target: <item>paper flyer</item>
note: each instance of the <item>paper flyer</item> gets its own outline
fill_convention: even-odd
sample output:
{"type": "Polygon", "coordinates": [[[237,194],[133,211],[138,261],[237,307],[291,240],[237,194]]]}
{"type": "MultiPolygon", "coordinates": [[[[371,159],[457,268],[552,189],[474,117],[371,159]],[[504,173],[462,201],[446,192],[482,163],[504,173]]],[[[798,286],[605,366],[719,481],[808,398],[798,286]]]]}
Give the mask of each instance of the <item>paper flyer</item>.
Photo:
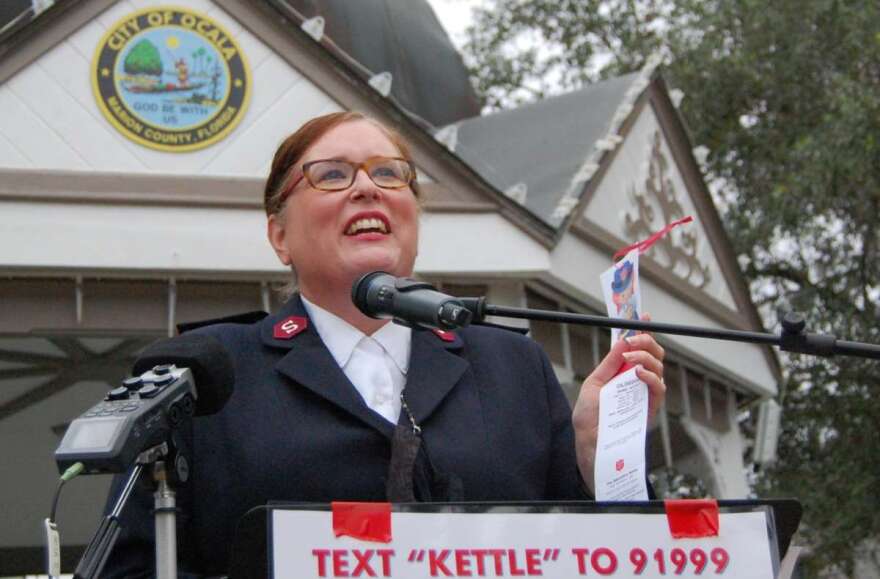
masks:
{"type": "MultiPolygon", "coordinates": [[[[621,501],[648,500],[646,477],[646,464],[645,453],[648,407],[648,386],[637,377],[635,367],[618,375],[603,387],[600,393],[599,424],[594,479],[597,501],[621,501]]],[[[642,309],[638,271],[640,247],[632,249],[620,260],[600,276],[608,317],[622,319],[639,320],[642,309]]],[[[636,335],[638,331],[613,328],[610,333],[612,345],[622,338],[636,335]]]]}
{"type": "Polygon", "coordinates": [[[629,501],[648,500],[645,448],[648,408],[648,389],[646,384],[637,377],[634,367],[609,381],[600,391],[600,411],[594,477],[596,499],[600,501],[629,501]]]}
{"type": "MultiPolygon", "coordinates": [[[[623,366],[619,374],[600,389],[599,422],[594,477],[596,499],[602,501],[625,501],[648,500],[646,455],[645,457],[649,400],[649,388],[636,376],[636,369],[623,366]]],[[[641,287],[639,276],[639,256],[675,227],[694,221],[690,215],[671,223],[648,237],[616,252],[613,258],[623,257],[599,276],[608,316],[617,319],[639,320],[642,312],[641,287]]],[[[611,347],[621,339],[636,335],[638,330],[615,329],[611,330],[611,347]]]]}
{"type": "MultiPolygon", "coordinates": [[[[640,249],[636,248],[627,253],[625,257],[601,274],[600,278],[608,315],[613,318],[639,320],[642,309],[638,267],[640,249]]],[[[613,328],[611,335],[612,344],[616,342],[621,338],[637,334],[636,330],[624,330],[613,328]]]]}

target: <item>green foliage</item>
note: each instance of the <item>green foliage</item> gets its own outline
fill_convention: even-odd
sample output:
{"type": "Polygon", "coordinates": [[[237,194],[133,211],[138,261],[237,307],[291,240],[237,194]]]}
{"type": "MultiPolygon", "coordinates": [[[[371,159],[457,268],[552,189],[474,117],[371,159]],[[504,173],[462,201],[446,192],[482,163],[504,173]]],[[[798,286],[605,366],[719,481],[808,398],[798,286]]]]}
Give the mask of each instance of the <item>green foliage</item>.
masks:
{"type": "Polygon", "coordinates": [[[598,79],[627,72],[642,65],[645,57],[661,45],[656,31],[663,20],[669,16],[667,3],[660,0],[643,0],[637,3],[625,0],[496,0],[474,11],[475,24],[468,31],[469,39],[464,56],[478,93],[489,108],[503,108],[545,96],[551,92],[574,88],[598,79]],[[611,59],[603,66],[593,63],[597,57],[606,60],[611,59]]]}
{"type": "MultiPolygon", "coordinates": [[[[707,174],[717,192],[725,224],[768,327],[776,329],[776,312],[795,308],[806,313],[809,331],[832,333],[840,338],[880,343],[880,100],[880,4],[851,0],[691,0],[638,2],[619,0],[495,0],[478,12],[464,52],[475,84],[488,109],[510,106],[640,68],[650,53],[658,50],[668,58],[663,77],[686,95],[681,107],[695,145],[708,146],[707,174]]],[[[851,576],[854,552],[865,537],[880,538],[880,516],[876,508],[880,487],[880,444],[879,363],[847,358],[823,360],[802,356],[783,357],[786,376],[779,397],[784,412],[778,464],[761,476],[761,493],[798,497],[804,504],[803,540],[812,547],[808,575],[834,567],[851,576]]]]}
{"type": "Polygon", "coordinates": [[[160,76],[163,72],[161,59],[158,50],[149,40],[143,39],[137,43],[127,55],[124,62],[124,69],[126,73],[134,75],[141,74],[160,76]]]}
{"type": "Polygon", "coordinates": [[[710,494],[701,480],[691,475],[680,472],[674,468],[665,467],[649,473],[649,479],[657,496],[666,499],[697,499],[709,497],[710,494]]]}

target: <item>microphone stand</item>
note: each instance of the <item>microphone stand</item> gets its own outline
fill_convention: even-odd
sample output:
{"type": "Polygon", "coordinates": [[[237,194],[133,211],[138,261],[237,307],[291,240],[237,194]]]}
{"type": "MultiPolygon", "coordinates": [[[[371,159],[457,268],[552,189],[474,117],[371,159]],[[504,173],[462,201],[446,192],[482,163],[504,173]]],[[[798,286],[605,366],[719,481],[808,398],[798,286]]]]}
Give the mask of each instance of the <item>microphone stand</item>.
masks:
{"type": "Polygon", "coordinates": [[[679,335],[721,340],[774,345],[784,351],[825,357],[840,355],[880,359],[880,345],[838,339],[831,335],[806,333],[806,320],[800,313],[789,312],[782,318],[782,330],[779,335],[759,332],[707,328],[667,323],[609,318],[602,316],[492,305],[485,302],[485,298],[457,298],[472,315],[471,323],[479,325],[489,316],[557,322],[609,328],[634,329],[648,332],[679,335]]]}
{"type": "Polygon", "coordinates": [[[602,316],[499,306],[486,303],[485,297],[471,298],[458,298],[440,293],[427,282],[406,278],[395,277],[385,272],[375,271],[362,276],[352,285],[352,301],[361,312],[373,318],[390,318],[402,325],[416,328],[448,330],[473,324],[489,324],[483,321],[489,315],[502,317],[548,321],[611,328],[629,329],[722,340],[774,345],[785,351],[820,356],[842,355],[880,359],[880,345],[841,340],[829,335],[805,333],[806,321],[802,314],[791,312],[784,316],[780,335],[757,332],[707,328],[675,324],[611,318],[602,316]]]}
{"type": "Polygon", "coordinates": [[[142,463],[137,463],[126,481],[113,509],[102,521],[97,531],[86,548],[74,573],[74,579],[91,579],[100,576],[107,559],[115,544],[120,532],[119,517],[144,467],[142,463]]]}
{"type": "Polygon", "coordinates": [[[145,468],[151,466],[153,479],[157,486],[154,494],[156,574],[157,579],[177,579],[177,553],[175,492],[170,484],[171,475],[165,462],[174,458],[166,441],[145,451],[139,455],[134,468],[127,479],[111,513],[105,517],[84,553],[74,573],[74,579],[90,579],[100,577],[104,566],[120,534],[119,517],[138,479],[145,468]]]}
{"type": "Polygon", "coordinates": [[[169,482],[169,475],[165,461],[159,460],[154,463],[154,481],[158,484],[154,493],[155,529],[156,575],[157,579],[177,579],[177,546],[176,523],[176,494],[169,482]]]}

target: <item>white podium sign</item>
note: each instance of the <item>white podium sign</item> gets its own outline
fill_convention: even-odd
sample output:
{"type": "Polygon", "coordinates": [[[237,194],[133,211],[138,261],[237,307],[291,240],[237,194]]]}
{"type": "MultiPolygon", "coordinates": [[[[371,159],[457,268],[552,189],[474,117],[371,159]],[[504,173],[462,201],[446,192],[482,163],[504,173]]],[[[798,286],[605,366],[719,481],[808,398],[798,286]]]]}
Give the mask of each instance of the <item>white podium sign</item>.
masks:
{"type": "Polygon", "coordinates": [[[703,578],[772,579],[775,571],[765,511],[721,513],[719,536],[693,539],[673,539],[664,513],[452,513],[392,512],[391,517],[392,541],[385,543],[334,536],[330,511],[275,509],[271,518],[270,566],[275,579],[378,577],[401,579],[433,577],[538,577],[568,579],[576,577],[703,578]]]}

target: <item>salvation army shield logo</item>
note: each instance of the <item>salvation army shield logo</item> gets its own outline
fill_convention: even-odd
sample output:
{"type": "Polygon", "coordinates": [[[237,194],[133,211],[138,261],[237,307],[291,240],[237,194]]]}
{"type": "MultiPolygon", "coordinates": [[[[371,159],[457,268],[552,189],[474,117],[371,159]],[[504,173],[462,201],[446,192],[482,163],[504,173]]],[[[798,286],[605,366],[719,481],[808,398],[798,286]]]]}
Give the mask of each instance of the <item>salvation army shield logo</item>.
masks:
{"type": "Polygon", "coordinates": [[[150,148],[174,152],[194,151],[217,142],[229,134],[243,117],[249,100],[250,74],[244,55],[230,34],[220,25],[207,16],[186,9],[174,7],[155,7],[131,14],[119,20],[106,33],[97,48],[92,69],[93,89],[102,114],[127,138],[150,148]]]}

